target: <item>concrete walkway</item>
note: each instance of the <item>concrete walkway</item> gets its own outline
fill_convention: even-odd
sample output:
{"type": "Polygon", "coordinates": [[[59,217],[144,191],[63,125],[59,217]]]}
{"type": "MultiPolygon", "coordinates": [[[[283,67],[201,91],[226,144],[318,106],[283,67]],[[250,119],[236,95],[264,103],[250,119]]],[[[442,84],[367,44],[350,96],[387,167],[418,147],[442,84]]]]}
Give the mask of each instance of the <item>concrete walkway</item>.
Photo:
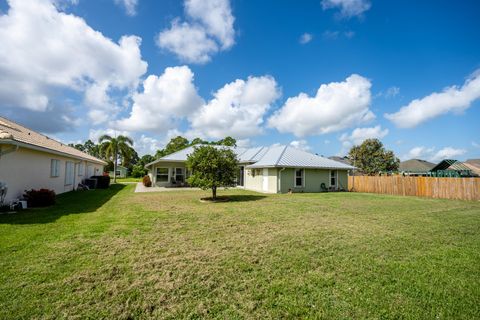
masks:
{"type": "Polygon", "coordinates": [[[178,187],[168,188],[155,186],[151,187],[146,187],[140,182],[136,184],[135,193],[150,192],[161,192],[182,191],[186,191],[201,190],[200,188],[186,187],[178,187]]]}

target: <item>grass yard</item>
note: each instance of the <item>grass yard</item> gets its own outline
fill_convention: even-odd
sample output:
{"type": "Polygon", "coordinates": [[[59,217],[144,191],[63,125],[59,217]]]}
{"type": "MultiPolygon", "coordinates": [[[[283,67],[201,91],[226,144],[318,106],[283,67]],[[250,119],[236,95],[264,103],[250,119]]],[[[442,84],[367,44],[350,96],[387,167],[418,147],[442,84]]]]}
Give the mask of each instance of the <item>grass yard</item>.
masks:
{"type": "MultiPolygon", "coordinates": [[[[128,178],[116,178],[117,183],[128,182],[141,182],[142,180],[142,178],[127,177],[128,178]]],[[[113,178],[111,180],[113,183],[113,178]]]]}
{"type": "Polygon", "coordinates": [[[237,190],[219,191],[231,195],[232,202],[211,204],[197,201],[208,192],[192,191],[134,194],[134,186],[117,184],[110,189],[64,194],[53,208],[30,210],[21,214],[0,216],[0,319],[35,318],[106,318],[121,319],[144,318],[315,318],[480,319],[480,202],[439,200],[351,193],[267,195],[237,190]]]}

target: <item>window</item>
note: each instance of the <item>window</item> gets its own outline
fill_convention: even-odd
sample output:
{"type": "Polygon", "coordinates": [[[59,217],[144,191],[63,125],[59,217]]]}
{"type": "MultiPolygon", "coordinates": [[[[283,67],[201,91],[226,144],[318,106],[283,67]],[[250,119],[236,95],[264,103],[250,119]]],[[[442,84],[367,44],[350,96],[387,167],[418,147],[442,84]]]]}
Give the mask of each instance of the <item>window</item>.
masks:
{"type": "Polygon", "coordinates": [[[296,169],[295,172],[295,187],[303,187],[304,177],[304,169],[296,169]]]}
{"type": "Polygon", "coordinates": [[[74,176],[74,169],[73,171],[74,166],[73,162],[68,161],[66,162],[65,171],[65,185],[71,185],[73,184],[74,176]]]}
{"type": "Polygon", "coordinates": [[[79,163],[78,166],[78,176],[83,176],[84,174],[84,167],[83,163],[79,163]]]}
{"type": "Polygon", "coordinates": [[[92,165],[88,165],[87,168],[87,177],[89,177],[89,178],[94,175],[94,169],[92,165]]]}
{"type": "Polygon", "coordinates": [[[58,177],[59,175],[60,165],[60,161],[61,160],[51,159],[51,177],[58,177]]]}
{"type": "Polygon", "coordinates": [[[177,168],[173,169],[175,170],[175,181],[178,182],[182,182],[182,184],[185,180],[184,177],[184,173],[183,168],[177,168]]]}
{"type": "Polygon", "coordinates": [[[169,170],[168,168],[157,168],[156,179],[157,182],[168,182],[169,170]]]}
{"type": "Polygon", "coordinates": [[[337,185],[337,171],[335,170],[331,170],[330,173],[330,186],[336,187],[337,185]]]}

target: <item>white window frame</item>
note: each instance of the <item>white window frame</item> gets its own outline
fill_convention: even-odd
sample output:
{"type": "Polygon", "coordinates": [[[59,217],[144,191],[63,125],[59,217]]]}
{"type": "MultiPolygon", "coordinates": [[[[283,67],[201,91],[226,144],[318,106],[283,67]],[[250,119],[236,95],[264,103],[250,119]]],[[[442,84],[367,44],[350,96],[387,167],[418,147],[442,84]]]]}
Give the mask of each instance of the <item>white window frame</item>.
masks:
{"type": "Polygon", "coordinates": [[[50,177],[59,177],[60,175],[60,160],[56,159],[51,159],[51,168],[50,177]]]}
{"type": "Polygon", "coordinates": [[[79,176],[83,176],[84,174],[84,164],[80,162],[78,165],[78,171],[77,175],[79,176]]]}
{"type": "Polygon", "coordinates": [[[294,187],[297,188],[301,187],[302,189],[305,185],[305,169],[303,168],[295,168],[294,171],[294,187]],[[302,173],[301,174],[302,183],[301,185],[297,185],[297,171],[300,170],[301,170],[302,173]]]}
{"type": "Polygon", "coordinates": [[[183,181],[180,182],[184,183],[186,179],[186,177],[185,168],[179,167],[175,167],[177,168],[173,168],[173,175],[176,182],[178,181],[177,179],[177,175],[181,176],[183,177],[183,181]],[[177,169],[180,169],[182,173],[181,174],[177,174],[177,169]]]}
{"type": "Polygon", "coordinates": [[[70,161],[66,161],[65,164],[65,184],[66,186],[71,185],[73,185],[74,181],[74,163],[70,161]]]}
{"type": "Polygon", "coordinates": [[[338,187],[338,170],[330,170],[329,175],[329,186],[332,187],[338,187]],[[333,186],[331,182],[332,180],[332,172],[335,172],[335,174],[333,178],[335,179],[335,183],[333,186]]]}
{"type": "MultiPolygon", "coordinates": [[[[167,167],[157,167],[156,170],[155,174],[156,182],[165,182],[169,183],[170,181],[170,169],[167,167]],[[158,173],[159,169],[165,169],[167,170],[166,177],[167,175],[167,180],[165,181],[159,181],[158,178],[159,174],[158,173]]],[[[160,174],[163,176],[166,174],[160,174]]]]}
{"type": "Polygon", "coordinates": [[[94,169],[92,165],[87,165],[86,168],[86,172],[87,178],[89,178],[94,175],[94,169]]]}

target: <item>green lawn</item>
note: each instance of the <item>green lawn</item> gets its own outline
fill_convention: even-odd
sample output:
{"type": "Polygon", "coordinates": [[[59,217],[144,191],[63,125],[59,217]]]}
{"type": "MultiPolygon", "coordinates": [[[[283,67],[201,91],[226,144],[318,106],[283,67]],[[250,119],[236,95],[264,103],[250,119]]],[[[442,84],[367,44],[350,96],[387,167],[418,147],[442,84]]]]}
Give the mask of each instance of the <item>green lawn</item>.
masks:
{"type": "Polygon", "coordinates": [[[116,184],[109,190],[96,190],[61,195],[53,208],[30,210],[20,214],[0,216],[0,319],[35,318],[104,318],[121,319],[144,318],[305,318],[476,319],[480,318],[480,202],[468,202],[350,193],[267,195],[237,190],[219,191],[232,197],[229,203],[201,203],[197,200],[209,193],[196,191],[133,194],[134,185],[116,184]]]}
{"type": "MultiPolygon", "coordinates": [[[[141,182],[142,180],[142,178],[138,178],[128,177],[126,178],[118,178],[116,179],[117,183],[128,182],[141,182]]],[[[113,183],[113,178],[111,180],[113,183]]]]}

